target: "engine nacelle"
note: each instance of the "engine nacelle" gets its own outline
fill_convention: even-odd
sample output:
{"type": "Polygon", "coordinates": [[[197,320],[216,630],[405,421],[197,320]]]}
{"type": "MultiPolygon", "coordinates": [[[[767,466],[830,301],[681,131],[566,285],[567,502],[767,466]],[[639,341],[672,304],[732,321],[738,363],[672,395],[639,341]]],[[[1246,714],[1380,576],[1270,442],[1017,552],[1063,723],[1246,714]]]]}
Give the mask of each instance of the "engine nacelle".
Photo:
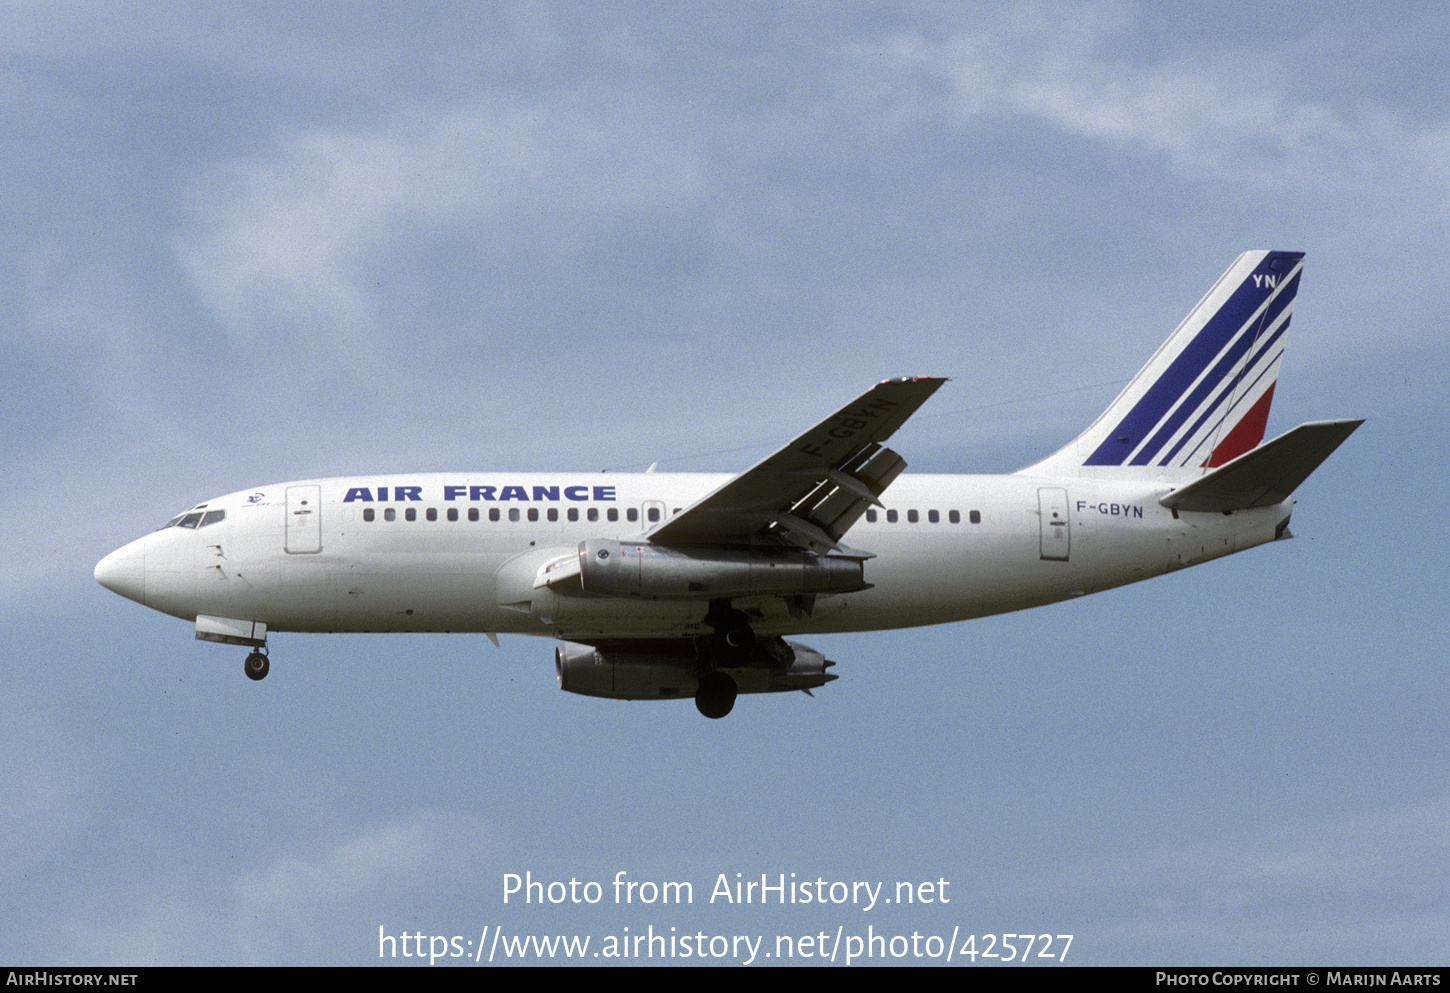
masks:
{"type": "MultiPolygon", "coordinates": [[[[556,648],[556,670],[560,687],[564,691],[591,696],[635,700],[688,698],[695,694],[702,669],[702,650],[692,641],[662,640],[654,641],[602,642],[599,647],[562,641],[556,648]]],[[[816,688],[839,677],[825,672],[832,664],[823,654],[799,643],[763,638],[744,664],[720,669],[732,676],[740,693],[781,692],[816,688]]]]}
{"type": "Polygon", "coordinates": [[[583,541],[579,547],[580,582],[585,592],[616,596],[655,599],[709,599],[751,596],[792,596],[851,592],[867,588],[860,559],[818,555],[807,551],[788,549],[749,549],[735,550],[674,548],[643,543],[626,543],[608,539],[583,541]]]}

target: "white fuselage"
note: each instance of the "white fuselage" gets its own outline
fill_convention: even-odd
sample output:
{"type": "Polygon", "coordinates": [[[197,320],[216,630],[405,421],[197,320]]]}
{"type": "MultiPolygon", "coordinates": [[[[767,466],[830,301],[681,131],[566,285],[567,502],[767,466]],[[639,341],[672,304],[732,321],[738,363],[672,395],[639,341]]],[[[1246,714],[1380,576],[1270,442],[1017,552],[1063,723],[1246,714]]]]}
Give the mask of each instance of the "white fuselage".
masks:
{"type": "MultiPolygon", "coordinates": [[[[601,597],[550,587],[547,571],[577,562],[580,543],[593,538],[642,539],[651,527],[695,502],[731,477],[712,474],[435,474],[298,481],[220,497],[196,508],[202,514],[225,511],[220,520],[200,526],[171,526],[133,542],[103,559],[96,574],[107,586],[154,609],[191,621],[202,615],[261,622],[269,631],[518,633],[571,639],[688,637],[704,633],[708,600],[601,597]]],[[[1293,503],[1230,513],[1174,513],[1157,502],[1173,485],[1162,480],[1049,479],[1026,476],[904,475],[891,486],[880,507],[849,530],[844,544],[874,556],[864,562],[865,590],[817,597],[804,607],[778,595],[734,599],[761,635],[884,629],[950,622],[1045,604],[1130,583],[1276,539],[1293,503]]]]}

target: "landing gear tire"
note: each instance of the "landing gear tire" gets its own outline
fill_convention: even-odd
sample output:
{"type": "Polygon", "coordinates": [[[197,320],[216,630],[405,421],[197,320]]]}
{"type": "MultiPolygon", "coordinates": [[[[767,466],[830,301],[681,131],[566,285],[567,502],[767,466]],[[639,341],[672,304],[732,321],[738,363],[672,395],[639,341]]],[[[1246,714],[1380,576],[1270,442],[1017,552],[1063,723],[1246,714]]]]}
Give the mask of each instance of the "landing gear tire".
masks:
{"type": "Polygon", "coordinates": [[[737,626],[725,629],[720,632],[719,636],[726,647],[731,651],[744,652],[755,646],[756,636],[748,623],[742,623],[737,626]]]}
{"type": "Polygon", "coordinates": [[[260,680],[265,678],[268,674],[270,666],[268,656],[260,652],[254,651],[247,656],[244,665],[244,671],[251,680],[260,680]]]}
{"type": "Polygon", "coordinates": [[[728,715],[733,708],[738,692],[736,682],[729,674],[717,670],[708,673],[700,679],[695,699],[698,711],[704,716],[713,719],[719,719],[728,715]]]}
{"type": "Polygon", "coordinates": [[[742,611],[712,605],[712,610],[705,620],[715,628],[709,644],[711,654],[717,665],[732,666],[744,663],[755,647],[757,638],[748,618],[742,611]]]}

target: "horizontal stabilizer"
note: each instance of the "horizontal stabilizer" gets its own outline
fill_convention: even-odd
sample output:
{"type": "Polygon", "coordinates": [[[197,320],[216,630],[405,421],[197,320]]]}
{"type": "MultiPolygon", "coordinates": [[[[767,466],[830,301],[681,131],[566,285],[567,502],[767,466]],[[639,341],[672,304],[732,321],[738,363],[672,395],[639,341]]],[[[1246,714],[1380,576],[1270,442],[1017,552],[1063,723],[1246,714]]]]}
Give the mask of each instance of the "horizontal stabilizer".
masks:
{"type": "Polygon", "coordinates": [[[1360,420],[1333,420],[1303,424],[1213,470],[1203,477],[1162,497],[1159,502],[1173,511],[1226,512],[1276,505],[1283,502],[1364,421],[1360,420]]]}

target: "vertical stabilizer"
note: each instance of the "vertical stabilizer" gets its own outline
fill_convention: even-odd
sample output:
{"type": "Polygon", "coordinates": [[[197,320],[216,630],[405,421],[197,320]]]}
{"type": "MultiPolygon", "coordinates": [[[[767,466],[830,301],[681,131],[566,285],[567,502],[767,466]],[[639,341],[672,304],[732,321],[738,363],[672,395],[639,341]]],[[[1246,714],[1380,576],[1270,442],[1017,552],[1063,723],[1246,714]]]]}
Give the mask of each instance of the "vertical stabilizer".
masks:
{"type": "Polygon", "coordinates": [[[1116,476],[1169,473],[1177,468],[1213,468],[1255,448],[1263,438],[1303,262],[1303,252],[1252,251],[1241,254],[1109,407],[1085,432],[1058,452],[1019,472],[1023,474],[1116,476]]]}

